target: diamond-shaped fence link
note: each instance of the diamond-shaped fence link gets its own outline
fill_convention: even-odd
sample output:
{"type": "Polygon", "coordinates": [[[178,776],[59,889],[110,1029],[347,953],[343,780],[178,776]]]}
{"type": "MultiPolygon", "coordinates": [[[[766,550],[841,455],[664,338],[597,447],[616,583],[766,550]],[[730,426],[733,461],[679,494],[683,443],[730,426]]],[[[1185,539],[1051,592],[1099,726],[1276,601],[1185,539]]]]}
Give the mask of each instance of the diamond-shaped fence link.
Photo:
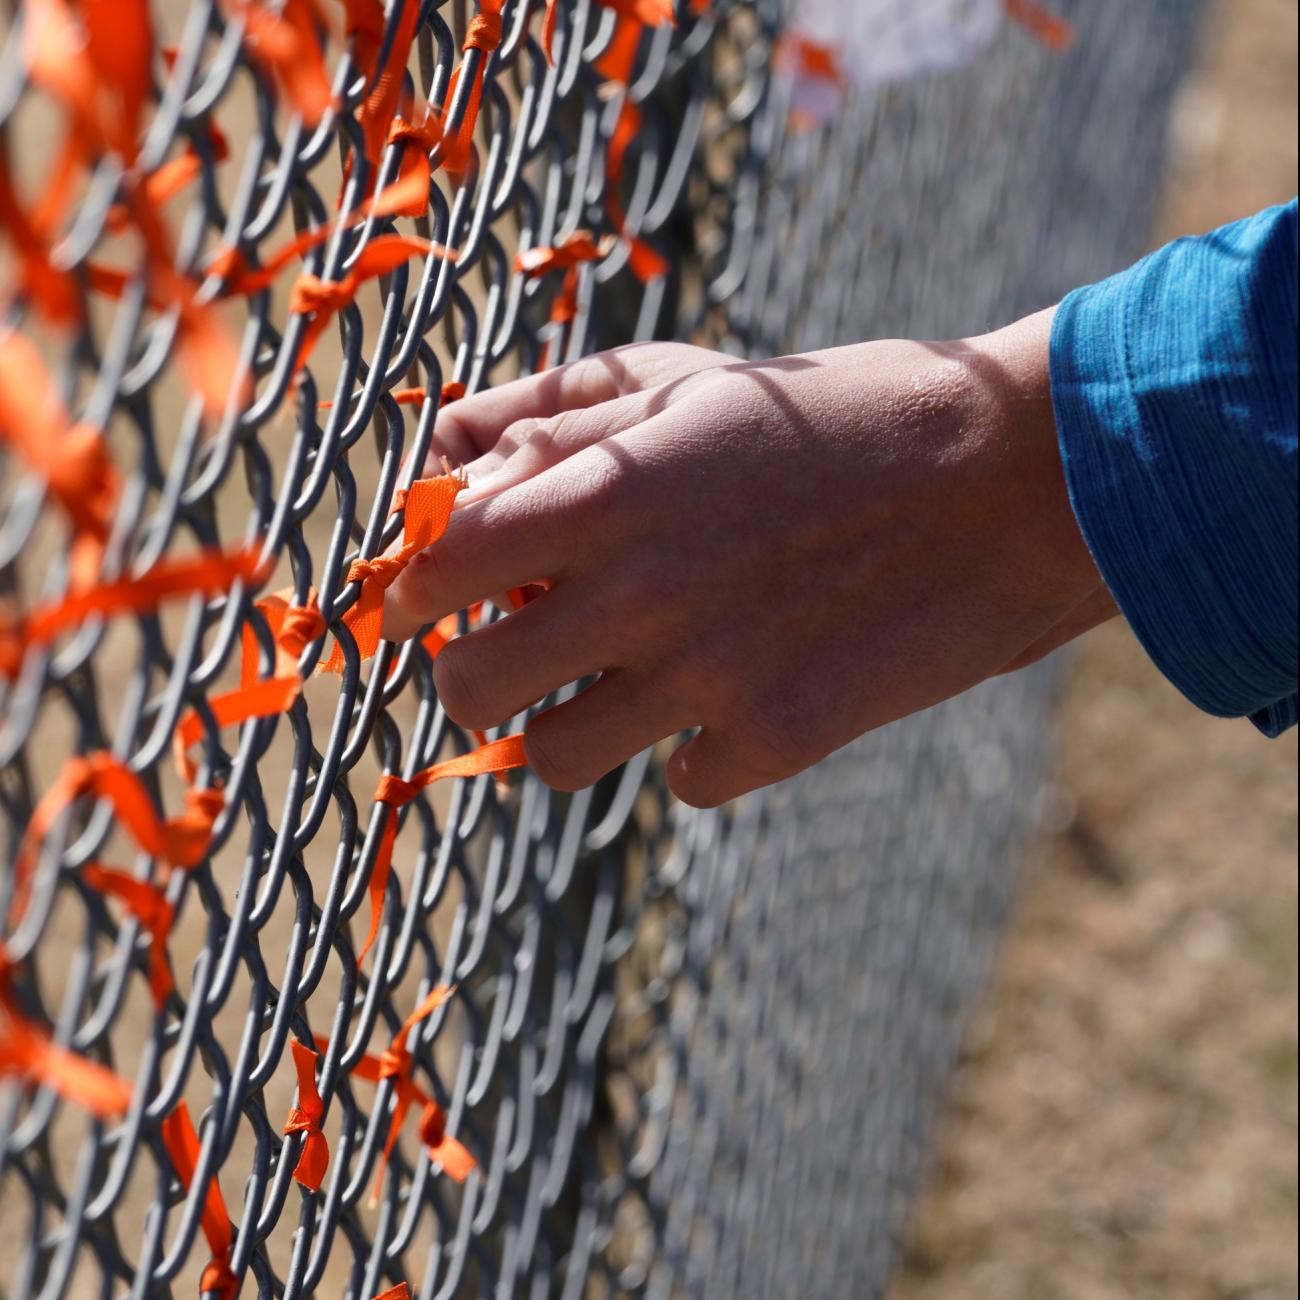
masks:
{"type": "MultiPolygon", "coordinates": [[[[828,121],[804,122],[774,50],[792,16],[777,0],[678,3],[673,26],[646,3],[465,4],[460,0],[189,0],[183,4],[43,0],[12,5],[0,59],[0,280],[6,287],[0,494],[0,798],[5,828],[0,1293],[14,1297],[222,1295],[372,1297],[405,1281],[416,1297],[829,1297],[881,1295],[921,1159],[931,1114],[990,954],[1050,758],[1051,668],[1001,681],[850,747],[802,777],[713,813],[675,805],[651,753],[572,797],[552,793],[526,772],[448,780],[383,804],[375,791],[518,730],[469,737],[439,709],[431,665],[442,639],[497,614],[491,606],[368,659],[358,630],[371,561],[404,535],[403,494],[440,449],[437,412],[460,395],[617,343],[674,336],[757,356],[892,334],[950,336],[995,326],[1121,264],[1140,250],[1196,4],[1072,4],[1080,45],[1061,60],[1009,27],[961,67],[885,86],[837,85],[828,121]],[[228,568],[159,594],[160,571],[218,555],[228,568]],[[373,275],[367,251],[396,236],[419,240],[373,275]],[[261,712],[229,713],[251,681],[276,696],[261,712]],[[588,252],[531,265],[519,253],[580,248],[588,252]],[[134,593],[114,605],[76,600],[107,588],[134,593]],[[435,989],[456,991],[401,1032],[435,989]],[[377,875],[392,817],[392,871],[377,875]],[[342,671],[319,673],[338,641],[342,671]]],[[[873,0],[883,23],[908,21],[909,4],[873,0]]]]}

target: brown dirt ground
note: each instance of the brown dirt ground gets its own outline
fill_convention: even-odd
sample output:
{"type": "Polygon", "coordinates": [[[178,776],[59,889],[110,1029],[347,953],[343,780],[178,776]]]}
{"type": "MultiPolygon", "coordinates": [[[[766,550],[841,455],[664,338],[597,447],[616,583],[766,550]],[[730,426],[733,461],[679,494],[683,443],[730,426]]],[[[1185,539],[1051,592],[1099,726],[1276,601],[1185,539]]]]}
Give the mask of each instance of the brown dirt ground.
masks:
{"type": "MultiPolygon", "coordinates": [[[[1074,662],[1061,720],[1061,829],[1035,853],[986,1009],[973,1029],[940,1131],[930,1182],[914,1217],[909,1253],[889,1300],[1283,1300],[1297,1295],[1297,1008],[1297,738],[1266,742],[1246,723],[1222,722],[1197,713],[1157,674],[1124,627],[1112,623],[1089,638],[1074,662]]],[[[1296,5],[1294,0],[1220,0],[1206,35],[1202,66],[1175,113],[1167,203],[1153,242],[1213,226],[1296,193],[1296,5]]]]}

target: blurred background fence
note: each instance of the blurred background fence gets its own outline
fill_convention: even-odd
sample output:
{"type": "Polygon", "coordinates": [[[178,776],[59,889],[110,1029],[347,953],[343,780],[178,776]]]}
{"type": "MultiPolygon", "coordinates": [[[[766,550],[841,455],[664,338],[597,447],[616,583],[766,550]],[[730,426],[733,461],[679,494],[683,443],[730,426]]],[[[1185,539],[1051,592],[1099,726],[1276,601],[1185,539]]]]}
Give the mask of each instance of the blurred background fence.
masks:
{"type": "MultiPolygon", "coordinates": [[[[1171,96],[1192,48],[1196,3],[1066,5],[1080,39],[1062,58],[1007,24],[961,66],[882,86],[848,76],[823,123],[791,122],[800,80],[781,77],[772,52],[792,16],[778,3],[678,5],[677,26],[641,24],[655,6],[558,4],[549,63],[540,5],[507,3],[499,30],[461,3],[279,7],[194,0],[183,6],[18,4],[0,66],[9,330],[31,339],[72,422],[99,429],[118,475],[91,585],[150,574],[172,557],[253,544],[260,562],[225,585],[35,637],[33,615],[86,584],[49,469],[34,471],[6,430],[0,556],[10,651],[0,678],[0,800],[6,827],[5,1017],[111,1069],[131,1090],[124,1113],[95,1119],[49,1075],[12,1063],[0,1102],[1,1291],[20,1297],[194,1294],[371,1296],[405,1280],[415,1296],[879,1296],[965,1017],[978,996],[1050,761],[1051,665],[1001,681],[855,744],[800,778],[714,813],[676,806],[651,754],[574,797],[552,794],[526,773],[432,786],[402,812],[376,941],[358,966],[388,810],[372,796],[382,773],[406,777],[478,746],[439,710],[430,672],[436,636],[361,658],[347,617],[366,592],[348,573],[402,532],[393,510],[434,441],[440,404],[556,360],[636,338],[680,337],[759,356],[894,334],[949,337],[1001,324],[1131,260],[1148,231],[1171,96]],[[138,116],[144,146],[131,158],[111,138],[61,152],[80,122],[76,86],[33,50],[33,30],[85,20],[92,52],[148,63],[148,87],[110,112],[138,116]],[[193,862],[133,842],[111,797],[84,783],[47,817],[33,814],[75,757],[107,752],[139,779],[153,809],[177,815],[197,789],[220,792],[193,862]],[[287,584],[293,606],[316,607],[344,649],[341,674],[308,676],[333,643],[315,623],[292,646],[294,689],[282,710],[226,727],[212,703],[239,680],[246,629],[264,677],[285,673],[274,608],[253,603],[287,584]],[[329,1161],[317,1191],[296,1180],[305,1132],[282,1133],[296,1096],[292,1042],[314,1047],[329,1161]],[[295,373],[312,317],[299,268],[344,291],[331,324],[295,373]],[[153,887],[169,911],[162,929],[102,884],[105,861],[153,887]],[[366,1074],[431,989],[458,991],[411,1030],[403,1062],[366,1074]],[[357,273],[389,229],[431,241],[376,277],[357,273]],[[225,332],[233,362],[214,386],[216,342],[195,361],[193,339],[225,332]],[[451,1177],[442,1124],[477,1163],[462,1184],[451,1177]],[[428,1099],[420,1126],[393,1113],[409,1078],[428,1099]],[[416,174],[428,203],[369,207],[416,174]],[[172,735],[196,709],[189,763],[173,764],[172,735]],[[104,31],[150,21],[141,57],[104,31]],[[320,237],[277,266],[269,252],[314,229],[320,237]],[[181,158],[174,198],[145,184],[181,158]],[[198,1131],[187,1160],[176,1130],[183,1111],[198,1131]],[[60,316],[43,264],[76,302],[60,316]],[[333,89],[313,100],[318,60],[333,89]]],[[[40,370],[27,369],[35,404],[51,409],[40,370]]],[[[881,22],[907,21],[908,6],[881,2],[881,22]]]]}

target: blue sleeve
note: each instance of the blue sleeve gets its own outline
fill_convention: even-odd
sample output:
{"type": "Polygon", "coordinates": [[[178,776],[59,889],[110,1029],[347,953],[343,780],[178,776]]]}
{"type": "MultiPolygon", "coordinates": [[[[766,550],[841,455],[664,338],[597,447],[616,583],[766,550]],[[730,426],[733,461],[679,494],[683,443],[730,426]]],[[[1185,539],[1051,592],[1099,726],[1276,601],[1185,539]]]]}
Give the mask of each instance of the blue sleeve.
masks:
{"type": "Polygon", "coordinates": [[[1070,294],[1054,316],[1050,354],[1052,395],[1068,489],[1081,530],[1112,595],[1156,665],[1193,703],[1214,715],[1251,718],[1267,735],[1278,735],[1297,721],[1297,207],[1294,201],[1200,237],[1178,240],[1113,278],[1070,294]]]}

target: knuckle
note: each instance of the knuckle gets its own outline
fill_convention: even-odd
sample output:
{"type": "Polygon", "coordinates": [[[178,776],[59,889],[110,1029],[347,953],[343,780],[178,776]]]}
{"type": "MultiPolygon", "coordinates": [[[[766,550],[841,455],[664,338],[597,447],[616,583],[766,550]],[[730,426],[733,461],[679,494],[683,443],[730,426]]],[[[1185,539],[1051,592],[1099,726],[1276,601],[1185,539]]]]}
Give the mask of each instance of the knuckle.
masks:
{"type": "Polygon", "coordinates": [[[497,450],[508,457],[526,446],[538,445],[543,438],[548,427],[548,422],[532,416],[519,419],[508,425],[498,440],[497,450]]]}
{"type": "Polygon", "coordinates": [[[583,454],[583,462],[578,473],[562,485],[557,485],[558,496],[548,503],[553,510],[563,513],[568,525],[565,532],[574,545],[576,555],[590,553],[594,538],[606,542],[624,529],[629,519],[635,516],[636,504],[630,493],[630,471],[622,461],[596,447],[583,454]]]}
{"type": "Polygon", "coordinates": [[[474,638],[469,637],[454,641],[442,649],[434,663],[433,674],[438,698],[448,716],[461,726],[480,729],[492,726],[501,721],[491,695],[489,680],[467,643],[474,638]]]}

